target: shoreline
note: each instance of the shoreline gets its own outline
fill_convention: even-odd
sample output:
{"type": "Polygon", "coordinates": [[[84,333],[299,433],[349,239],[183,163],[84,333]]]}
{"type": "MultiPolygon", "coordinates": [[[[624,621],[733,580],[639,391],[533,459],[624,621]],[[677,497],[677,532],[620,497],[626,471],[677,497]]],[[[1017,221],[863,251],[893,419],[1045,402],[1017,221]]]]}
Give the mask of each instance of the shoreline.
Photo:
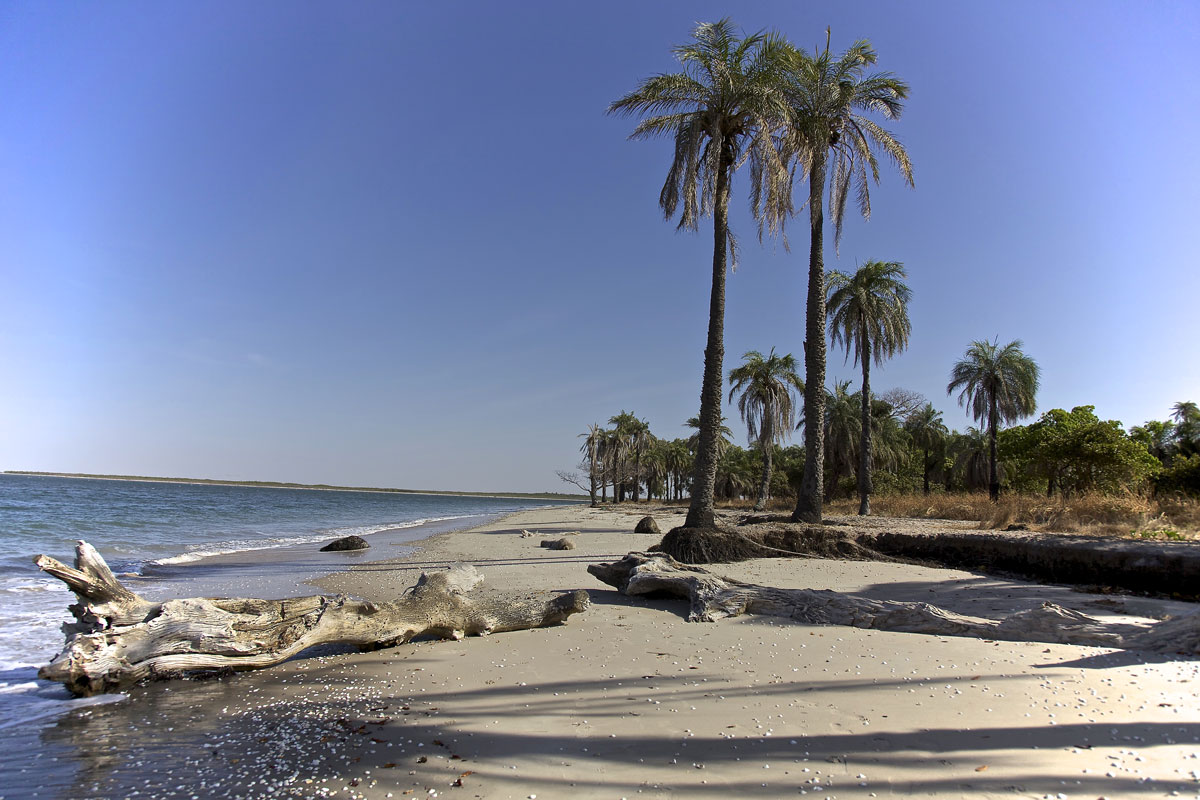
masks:
{"type": "Polygon", "coordinates": [[[348,492],[434,496],[452,496],[526,500],[547,500],[568,503],[587,503],[588,497],[580,495],[557,495],[550,493],[498,493],[440,490],[416,490],[391,488],[349,487],[321,484],[306,484],[265,481],[228,481],[216,479],[110,475],[79,473],[68,473],[7,470],[0,472],[0,476],[7,475],[30,477],[59,478],[145,483],[163,483],[180,485],[217,486],[274,489],[289,489],[315,491],[348,492]]]}
{"type": "MultiPolygon", "coordinates": [[[[420,572],[458,562],[475,564],[486,578],[479,591],[507,596],[587,589],[593,606],[561,626],[455,641],[421,641],[368,653],[320,652],[265,670],[212,679],[158,683],[132,689],[128,701],[75,713],[40,732],[38,755],[26,768],[42,780],[50,763],[74,765],[71,780],[40,788],[38,797],[120,797],[135,790],[158,797],[472,797],[495,798],[741,797],[1006,796],[1158,797],[1199,792],[1200,704],[1195,695],[1200,664],[1101,648],[971,639],[799,625],[765,617],[739,617],[714,623],[688,623],[681,602],[621,596],[586,573],[586,565],[645,549],[660,537],[629,532],[645,509],[556,506],[508,514],[471,528],[437,533],[407,544],[411,551],[399,558],[371,558],[316,580],[319,587],[373,600],[393,599],[414,583],[420,572]],[[550,552],[540,540],[579,531],[576,550],[550,552]]],[[[1049,586],[905,564],[807,559],[760,560],[711,566],[717,573],[764,586],[825,588],[888,599],[920,599],[959,612],[994,618],[1050,600],[1098,616],[1136,616],[1196,608],[1159,599],[1100,596],[1049,586]]],[[[683,515],[658,508],[653,513],[664,531],[683,515]]]]}

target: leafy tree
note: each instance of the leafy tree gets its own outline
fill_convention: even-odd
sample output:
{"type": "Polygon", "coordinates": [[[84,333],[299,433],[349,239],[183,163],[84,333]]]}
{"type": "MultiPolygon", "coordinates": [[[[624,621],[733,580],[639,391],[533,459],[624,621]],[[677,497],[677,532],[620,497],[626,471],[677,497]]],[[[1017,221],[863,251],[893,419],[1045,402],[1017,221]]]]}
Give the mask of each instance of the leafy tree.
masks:
{"type": "Polygon", "coordinates": [[[1200,454],[1178,457],[1172,462],[1171,466],[1162,470],[1155,476],[1154,481],[1155,492],[1160,495],[1167,494],[1188,494],[1194,496],[1200,496],[1200,454]]]}
{"type": "Polygon", "coordinates": [[[738,165],[748,159],[759,181],[770,185],[784,173],[771,133],[786,112],[781,88],[786,44],[773,33],[739,37],[729,19],[698,25],[693,32],[693,41],[673,50],[684,71],[647,78],[635,91],[610,104],[609,113],[645,117],[634,129],[632,139],[670,135],[674,140],[674,157],[659,199],[666,218],[672,218],[682,202],[679,228],[697,230],[700,216],[711,215],[715,223],[709,320],[701,395],[700,432],[690,506],[685,523],[686,527],[711,528],[715,526],[713,506],[721,415],[724,346],[723,339],[727,250],[735,264],[734,240],[727,224],[731,177],[738,165]]]}
{"type": "Polygon", "coordinates": [[[914,445],[922,450],[922,468],[923,494],[930,495],[930,473],[935,464],[930,458],[941,451],[947,439],[949,432],[942,418],[942,413],[936,410],[931,403],[927,403],[907,417],[905,427],[912,437],[914,445]]]}
{"type": "Polygon", "coordinates": [[[744,364],[732,370],[729,375],[730,387],[729,402],[739,392],[738,409],[747,426],[750,440],[757,440],[762,455],[762,469],[758,495],[754,509],[763,510],[769,497],[774,445],[787,439],[795,425],[792,390],[803,392],[803,383],[797,373],[795,359],[791,354],[777,356],[773,348],[766,359],[759,351],[749,351],[743,355],[744,364]]]}
{"type": "Polygon", "coordinates": [[[870,509],[872,459],[871,444],[872,396],[870,390],[870,363],[878,365],[906,347],[911,329],[906,307],[912,293],[902,280],[907,276],[902,265],[897,262],[867,261],[852,276],[833,270],[827,276],[829,295],[827,304],[832,344],[844,344],[847,361],[853,353],[855,364],[861,364],[863,380],[860,393],[861,409],[858,485],[860,502],[859,515],[869,515],[870,509]]]}
{"type": "Polygon", "coordinates": [[[974,341],[966,352],[963,359],[955,363],[947,390],[948,395],[959,391],[959,405],[968,405],[973,418],[981,422],[986,420],[989,443],[989,494],[993,501],[998,501],[1000,484],[997,466],[996,437],[1000,422],[1011,422],[1033,413],[1039,380],[1039,369],[1035,361],[1021,350],[1021,340],[1015,340],[1001,348],[997,342],[974,341]]]}
{"type": "MultiPolygon", "coordinates": [[[[780,137],[782,157],[798,165],[808,184],[810,242],[805,347],[806,463],[793,520],[820,523],[822,518],[824,442],[822,432],[826,366],[824,260],[824,190],[828,181],[835,242],[840,240],[846,203],[852,184],[856,190],[858,209],[865,218],[870,215],[870,180],[879,181],[878,150],[887,154],[912,186],[912,168],[906,151],[894,136],[866,114],[877,114],[887,120],[899,118],[909,87],[890,73],[868,73],[878,56],[868,41],[858,41],[840,55],[830,53],[828,30],[825,49],[811,53],[793,48],[790,52],[790,78],[787,88],[789,120],[780,137]]],[[[789,202],[765,205],[768,227],[778,231],[792,209],[789,202]]],[[[776,194],[770,189],[765,195],[770,199],[776,194]]]]}
{"type": "Polygon", "coordinates": [[[1142,426],[1135,426],[1130,429],[1129,434],[1132,439],[1146,448],[1148,452],[1156,458],[1164,465],[1169,465],[1177,448],[1177,432],[1174,424],[1169,421],[1163,421],[1149,420],[1142,426]]]}
{"type": "Polygon", "coordinates": [[[1033,459],[1046,473],[1049,492],[1057,491],[1066,496],[1096,490],[1109,492],[1139,487],[1160,466],[1153,456],[1125,433],[1118,421],[1102,421],[1094,413],[1094,406],[1077,406],[1069,412],[1062,409],[1053,409],[1044,413],[1038,421],[1027,427],[1031,435],[1033,447],[1033,459]]]}

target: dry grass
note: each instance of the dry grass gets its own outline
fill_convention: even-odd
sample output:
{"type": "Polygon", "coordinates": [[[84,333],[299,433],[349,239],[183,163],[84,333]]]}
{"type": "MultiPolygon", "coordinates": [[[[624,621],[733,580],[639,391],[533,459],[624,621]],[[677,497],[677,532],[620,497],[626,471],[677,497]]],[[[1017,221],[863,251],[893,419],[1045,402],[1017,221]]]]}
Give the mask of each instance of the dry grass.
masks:
{"type": "MultiPolygon", "coordinates": [[[[949,519],[977,522],[984,529],[1002,529],[1011,525],[1024,525],[1036,530],[1153,539],[1200,539],[1200,501],[1193,498],[1170,498],[1152,499],[1137,494],[1117,495],[1092,494],[1069,498],[1049,498],[1038,495],[1004,495],[995,505],[983,494],[936,493],[927,497],[919,494],[872,497],[872,513],[885,516],[949,519]]],[[[853,514],[857,511],[858,499],[843,499],[826,505],[831,513],[853,514]]]]}

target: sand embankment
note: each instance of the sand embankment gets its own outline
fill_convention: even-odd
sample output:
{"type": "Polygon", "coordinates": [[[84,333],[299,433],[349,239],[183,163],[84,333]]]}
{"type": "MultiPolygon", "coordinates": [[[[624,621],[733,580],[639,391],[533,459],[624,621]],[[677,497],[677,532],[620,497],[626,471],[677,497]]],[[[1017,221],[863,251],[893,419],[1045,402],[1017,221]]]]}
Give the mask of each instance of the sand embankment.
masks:
{"type": "MultiPolygon", "coordinates": [[[[155,797],[265,796],[554,798],[881,797],[1157,797],[1200,793],[1200,664],[1103,649],[805,626],[747,616],[710,624],[688,622],[678,601],[626,598],[587,575],[586,565],[650,547],[660,537],[630,533],[641,512],[562,507],[517,514],[482,528],[433,536],[410,558],[362,565],[321,581],[322,588],[386,600],[413,583],[421,571],[463,560],[485,574],[485,591],[520,593],[587,588],[595,605],[563,626],[455,642],[418,642],[388,650],[302,659],[259,673],[138,688],[129,702],[64,722],[46,734],[46,748],[70,748],[82,761],[72,796],[127,796],[131,787],[155,797]],[[549,551],[539,542],[578,530],[575,550],[549,551]]],[[[769,586],[830,588],[880,599],[921,600],[962,613],[998,618],[1049,600],[1095,616],[1150,617],[1196,611],[1195,605],[1146,598],[1081,594],[1068,589],[906,564],[813,559],[762,559],[711,568],[719,574],[769,586]]],[[[658,520],[664,530],[682,517],[663,513],[658,520]]]]}

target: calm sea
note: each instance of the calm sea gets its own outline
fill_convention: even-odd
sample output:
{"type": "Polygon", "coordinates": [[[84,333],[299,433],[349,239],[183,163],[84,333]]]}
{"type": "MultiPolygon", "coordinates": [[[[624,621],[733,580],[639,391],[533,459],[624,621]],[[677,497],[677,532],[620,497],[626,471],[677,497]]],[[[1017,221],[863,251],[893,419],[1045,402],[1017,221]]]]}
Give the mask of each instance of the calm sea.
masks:
{"type": "Polygon", "coordinates": [[[278,597],[317,592],[303,581],[338,570],[351,562],[400,556],[403,544],[443,530],[471,527],[499,514],[555,503],[543,500],[372,492],[312,490],[0,475],[0,729],[79,704],[57,686],[36,680],[36,670],[62,649],[61,623],[70,619],[67,605],[75,600],[62,583],[44,575],[31,562],[40,552],[73,564],[75,542],[81,538],[92,544],[138,593],[157,600],[170,596],[249,596],[278,597]],[[373,546],[365,552],[345,554],[318,554],[318,545],[349,533],[364,536],[373,546]]]}

